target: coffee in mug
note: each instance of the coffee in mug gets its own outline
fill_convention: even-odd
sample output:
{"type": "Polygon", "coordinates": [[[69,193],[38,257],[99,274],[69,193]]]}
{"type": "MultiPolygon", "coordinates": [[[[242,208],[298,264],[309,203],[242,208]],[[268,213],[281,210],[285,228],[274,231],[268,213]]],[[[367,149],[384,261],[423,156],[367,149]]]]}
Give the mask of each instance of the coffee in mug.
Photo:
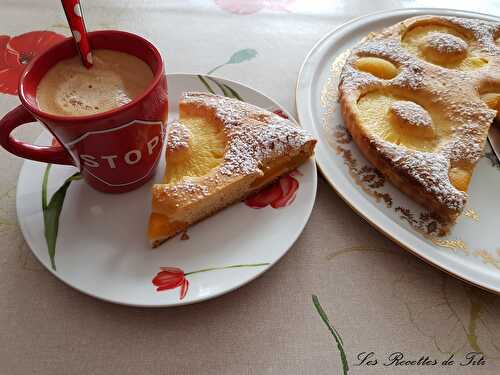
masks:
{"type": "Polygon", "coordinates": [[[144,92],[153,79],[153,74],[150,68],[144,61],[137,57],[123,52],[105,49],[98,49],[93,51],[93,67],[89,69],[83,66],[78,56],[60,61],[49,70],[40,81],[36,91],[36,98],[39,109],[47,113],[63,116],[77,116],[90,115],[110,110],[128,103],[144,92]]]}
{"type": "Polygon", "coordinates": [[[19,97],[21,105],[13,109],[0,120],[0,145],[10,152],[21,157],[46,163],[72,165],[79,169],[85,181],[98,190],[111,193],[120,193],[130,191],[142,185],[152,177],[161,155],[168,112],[168,91],[163,60],[158,50],[149,42],[140,36],[118,30],[105,30],[87,33],[94,52],[94,66],[88,70],[82,66],[75,49],[73,38],[68,38],[35,58],[26,68],[19,81],[19,97]],[[12,134],[15,128],[37,120],[42,122],[57,140],[59,144],[48,146],[31,145],[15,139],[12,134]]]}

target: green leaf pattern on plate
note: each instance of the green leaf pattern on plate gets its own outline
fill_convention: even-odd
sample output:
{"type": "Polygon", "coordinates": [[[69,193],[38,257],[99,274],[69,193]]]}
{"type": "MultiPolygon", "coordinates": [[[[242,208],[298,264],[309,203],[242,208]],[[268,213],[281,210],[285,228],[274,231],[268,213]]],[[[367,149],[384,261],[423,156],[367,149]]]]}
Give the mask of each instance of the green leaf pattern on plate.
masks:
{"type": "Polygon", "coordinates": [[[205,87],[210,93],[215,94],[214,90],[211,87],[204,76],[200,75],[198,75],[198,77],[205,87]]]}
{"type": "Polygon", "coordinates": [[[226,97],[233,98],[243,101],[243,99],[234,89],[227,85],[212,77],[200,75],[198,77],[208,91],[213,94],[217,94],[216,90],[211,86],[210,82],[218,88],[222,94],[226,97]]]}
{"type": "Polygon", "coordinates": [[[62,186],[54,193],[49,202],[47,192],[48,178],[52,164],[48,164],[43,177],[42,188],[42,205],[44,224],[44,233],[46,241],[52,269],[56,272],[55,256],[57,236],[58,235],[59,221],[60,216],[67,191],[72,181],[79,180],[82,178],[81,174],[78,172],[67,178],[62,186]]]}

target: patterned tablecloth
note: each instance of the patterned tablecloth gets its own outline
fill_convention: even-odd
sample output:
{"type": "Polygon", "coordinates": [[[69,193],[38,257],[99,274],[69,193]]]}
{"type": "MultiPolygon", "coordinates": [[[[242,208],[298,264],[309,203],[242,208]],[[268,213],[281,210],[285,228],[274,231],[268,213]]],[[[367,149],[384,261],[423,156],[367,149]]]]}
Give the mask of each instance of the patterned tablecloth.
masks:
{"type": "MultiPolygon", "coordinates": [[[[109,304],[81,294],[58,281],[35,260],[24,241],[16,221],[15,201],[16,183],[22,160],[0,149],[0,370],[0,374],[265,374],[383,374],[499,374],[500,367],[500,298],[465,284],[423,263],[380,234],[352,211],[321,177],[315,207],[308,225],[287,256],[268,272],[250,284],[225,296],[203,303],[171,309],[138,309],[109,304]]],[[[111,0],[86,0],[84,6],[89,29],[124,29],[145,36],[158,46],[166,61],[168,72],[209,72],[253,86],[294,111],[295,84],[300,66],[308,51],[319,38],[334,27],[354,17],[375,11],[400,7],[432,6],[438,3],[430,0],[316,1],[295,0],[135,1],[111,0]]],[[[63,35],[70,35],[58,0],[3,0],[0,5],[0,114],[18,104],[16,84],[24,63],[63,35]]],[[[448,0],[439,2],[439,6],[466,9],[498,15],[500,8],[498,0],[448,0]]],[[[19,130],[16,135],[31,142],[40,132],[39,126],[29,125],[19,130]]]]}

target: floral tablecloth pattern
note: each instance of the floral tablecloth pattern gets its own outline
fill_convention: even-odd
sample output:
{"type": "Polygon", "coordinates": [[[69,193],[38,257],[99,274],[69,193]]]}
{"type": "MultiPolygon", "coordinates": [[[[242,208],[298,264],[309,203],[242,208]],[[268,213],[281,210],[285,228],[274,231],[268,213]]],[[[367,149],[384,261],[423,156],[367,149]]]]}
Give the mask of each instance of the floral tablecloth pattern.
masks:
{"type": "MultiPolygon", "coordinates": [[[[0,149],[0,374],[261,374],[268,373],[279,374],[498,374],[500,370],[500,297],[467,285],[425,264],[382,236],[359,217],[320,179],[316,204],[307,227],[288,255],[262,277],[237,291],[204,303],[172,309],[142,309],[122,307],[95,300],[71,289],[54,278],[35,260],[23,239],[16,221],[15,202],[16,181],[22,161],[0,149]],[[395,352],[405,356],[400,365],[386,365],[395,352]],[[464,366],[470,353],[479,353],[464,366]]],[[[322,35],[351,18],[374,11],[398,7],[433,6],[435,2],[404,0],[344,1],[267,0],[161,1],[87,0],[83,4],[89,29],[123,29],[143,35],[158,46],[165,59],[168,72],[210,73],[247,84],[272,97],[290,110],[294,110],[295,84],[300,65],[310,48],[322,35]]],[[[36,55],[69,34],[59,2],[19,0],[0,3],[0,114],[18,105],[17,80],[24,66],[36,55]]],[[[177,269],[161,269],[153,282],[159,288],[178,288],[181,296],[188,291],[187,273],[177,269]]],[[[467,1],[447,0],[438,5],[495,14],[500,13],[496,0],[467,1]]],[[[18,137],[31,142],[42,129],[33,124],[16,131],[18,137]]]]}

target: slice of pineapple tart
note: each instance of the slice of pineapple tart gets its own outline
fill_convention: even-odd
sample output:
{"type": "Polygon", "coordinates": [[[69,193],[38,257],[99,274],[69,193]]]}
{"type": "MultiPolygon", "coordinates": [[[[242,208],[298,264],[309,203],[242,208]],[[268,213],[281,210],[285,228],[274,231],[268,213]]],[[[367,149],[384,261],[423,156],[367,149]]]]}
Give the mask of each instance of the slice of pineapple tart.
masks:
{"type": "Polygon", "coordinates": [[[409,19],[376,33],[372,33],[353,49],[342,71],[339,87],[341,109],[347,127],[364,156],[398,188],[435,214],[444,225],[441,234],[445,234],[462,211],[467,199],[467,190],[475,165],[481,156],[489,129],[499,108],[500,86],[500,49],[495,45],[494,38],[500,36],[500,24],[477,20],[432,16],[423,16],[409,19]]]}

